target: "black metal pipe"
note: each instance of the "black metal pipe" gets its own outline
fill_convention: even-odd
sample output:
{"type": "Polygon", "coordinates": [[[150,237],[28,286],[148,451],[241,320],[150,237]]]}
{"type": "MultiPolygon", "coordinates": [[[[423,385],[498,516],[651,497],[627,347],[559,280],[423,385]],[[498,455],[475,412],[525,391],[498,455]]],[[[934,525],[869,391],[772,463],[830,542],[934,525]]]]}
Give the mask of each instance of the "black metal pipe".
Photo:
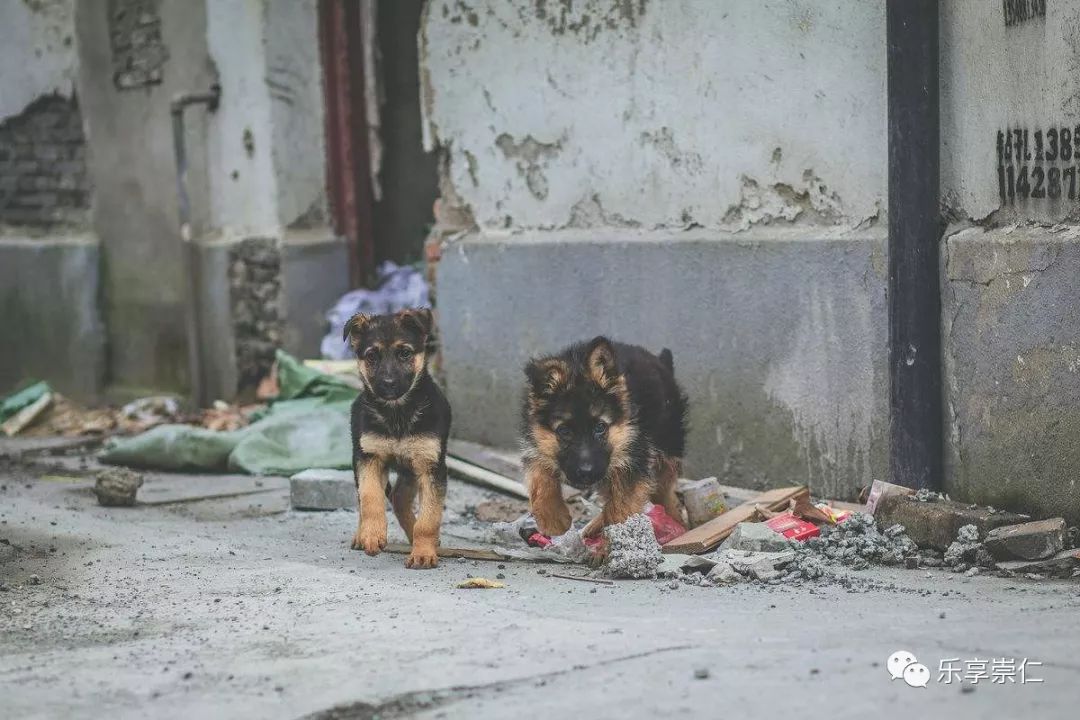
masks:
{"type": "Polygon", "coordinates": [[[907,487],[941,489],[943,458],[939,253],[940,227],[939,194],[940,161],[939,76],[939,29],[938,0],[887,0],[888,201],[889,335],[890,387],[890,481],[907,487]]]}
{"type": "Polygon", "coordinates": [[[182,94],[175,96],[170,104],[178,194],[178,216],[182,246],[182,271],[185,277],[185,325],[191,400],[196,408],[204,406],[210,401],[205,392],[206,386],[201,355],[200,316],[198,297],[197,259],[191,231],[190,203],[187,185],[188,162],[185,139],[184,111],[189,105],[204,104],[211,112],[217,109],[220,99],[220,85],[214,84],[209,92],[182,94]]]}

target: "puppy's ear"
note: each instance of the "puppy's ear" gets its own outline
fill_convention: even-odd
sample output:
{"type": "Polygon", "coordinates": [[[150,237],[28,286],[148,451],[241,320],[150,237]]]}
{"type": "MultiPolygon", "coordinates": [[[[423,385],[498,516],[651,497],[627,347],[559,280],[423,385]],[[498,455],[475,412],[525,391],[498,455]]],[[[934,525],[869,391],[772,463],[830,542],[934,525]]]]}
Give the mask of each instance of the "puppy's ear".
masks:
{"type": "Polygon", "coordinates": [[[371,317],[363,313],[358,313],[354,315],[345,323],[343,331],[343,341],[348,342],[354,351],[357,349],[357,345],[359,341],[359,335],[363,329],[370,321],[371,317]]]}
{"type": "Polygon", "coordinates": [[[531,390],[534,394],[542,396],[552,395],[564,387],[569,380],[570,370],[567,364],[559,358],[542,358],[530,360],[525,369],[525,373],[528,379],[531,390]]]}
{"type": "Polygon", "coordinates": [[[618,379],[614,347],[608,339],[602,336],[598,336],[589,343],[586,353],[586,363],[591,379],[600,386],[606,388],[614,384],[618,379]]]}
{"type": "Polygon", "coordinates": [[[427,308],[418,308],[416,309],[407,309],[399,312],[398,316],[402,324],[411,326],[418,330],[426,337],[431,335],[433,326],[433,317],[431,309],[427,308]]]}

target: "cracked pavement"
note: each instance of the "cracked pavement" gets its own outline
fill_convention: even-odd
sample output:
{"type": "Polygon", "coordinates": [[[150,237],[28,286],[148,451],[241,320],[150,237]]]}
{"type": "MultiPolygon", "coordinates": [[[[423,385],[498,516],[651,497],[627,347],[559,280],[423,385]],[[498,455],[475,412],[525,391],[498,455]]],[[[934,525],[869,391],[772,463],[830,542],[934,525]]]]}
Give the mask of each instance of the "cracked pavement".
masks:
{"type": "MultiPolygon", "coordinates": [[[[431,572],[406,570],[401,555],[368,556],[347,549],[355,518],[353,512],[299,513],[287,510],[287,491],[281,479],[150,474],[140,496],[162,502],[123,509],[98,507],[80,461],[66,459],[50,464],[0,463],[0,687],[0,715],[15,718],[219,718],[433,718],[529,716],[676,717],[789,713],[879,717],[1025,715],[1049,719],[1073,712],[1080,665],[1075,656],[1080,582],[962,576],[926,570],[877,569],[849,574],[850,581],[701,588],[661,581],[624,581],[608,586],[551,578],[537,564],[445,560],[431,572]],[[936,676],[940,658],[1005,657],[1035,661],[1041,683],[909,686],[889,679],[884,660],[898,649],[912,651],[936,676]],[[502,573],[505,590],[457,590],[454,584],[471,574],[493,578],[502,573]],[[181,498],[219,485],[228,496],[195,501],[181,498]]],[[[485,526],[469,517],[468,507],[494,495],[451,480],[443,545],[477,545],[485,526]]]]}

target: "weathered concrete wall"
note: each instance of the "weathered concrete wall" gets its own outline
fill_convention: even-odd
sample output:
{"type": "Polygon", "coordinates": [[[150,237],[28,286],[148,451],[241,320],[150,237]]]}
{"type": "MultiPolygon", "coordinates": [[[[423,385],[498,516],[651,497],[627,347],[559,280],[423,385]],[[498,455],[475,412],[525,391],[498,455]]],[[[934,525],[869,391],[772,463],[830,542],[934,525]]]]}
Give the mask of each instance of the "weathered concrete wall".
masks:
{"type": "Polygon", "coordinates": [[[753,224],[794,221],[857,224],[878,216],[885,196],[884,6],[877,3],[744,2],[740,0],[687,0],[676,5],[644,0],[503,2],[435,0],[428,5],[420,40],[427,143],[448,152],[450,180],[482,229],[593,227],[597,226],[745,228],[753,224]]]}
{"type": "Polygon", "coordinates": [[[955,222],[942,246],[943,328],[946,398],[946,489],[956,497],[1080,520],[1080,451],[1078,447],[1080,392],[1080,292],[1075,285],[1080,262],[1080,234],[1077,230],[1080,110],[1080,1],[989,3],[970,0],[942,5],[942,191],[947,218],[955,222]]]}
{"type": "MultiPolygon", "coordinates": [[[[79,54],[78,86],[89,143],[89,170],[94,192],[93,226],[102,243],[104,266],[103,278],[109,353],[109,382],[122,393],[138,393],[150,389],[183,390],[187,384],[181,243],[178,230],[176,178],[168,104],[175,93],[206,90],[217,78],[207,54],[205,10],[201,3],[160,3],[161,28],[169,56],[161,68],[161,82],[143,87],[117,88],[111,39],[117,3],[79,2],[76,11],[77,43],[79,54]]],[[[206,158],[206,124],[201,110],[189,112],[187,143],[190,150],[193,223],[197,233],[207,227],[206,158]]]]}
{"type": "Polygon", "coordinates": [[[676,3],[611,1],[511,3],[435,1],[428,4],[420,39],[426,142],[443,153],[440,202],[470,235],[445,247],[437,281],[446,375],[458,435],[499,443],[514,442],[525,358],[601,332],[657,350],[668,345],[691,400],[689,467],[695,475],[719,474],[728,482],[759,487],[808,480],[820,494],[848,495],[885,471],[887,397],[883,256],[886,154],[884,7],[876,3],[692,1],[676,3]]]}
{"type": "Polygon", "coordinates": [[[32,379],[46,379],[56,390],[81,401],[94,401],[100,390],[105,370],[104,330],[98,303],[100,289],[98,241],[91,233],[44,237],[19,237],[9,234],[0,238],[0,394],[5,394],[19,384],[32,379]]]}

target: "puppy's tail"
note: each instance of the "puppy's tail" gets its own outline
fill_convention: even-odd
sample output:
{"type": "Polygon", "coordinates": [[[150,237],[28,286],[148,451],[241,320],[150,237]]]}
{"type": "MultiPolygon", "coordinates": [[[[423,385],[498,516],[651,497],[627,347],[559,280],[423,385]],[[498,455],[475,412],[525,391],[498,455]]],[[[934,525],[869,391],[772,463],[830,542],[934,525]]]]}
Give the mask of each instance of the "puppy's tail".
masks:
{"type": "Polygon", "coordinates": [[[659,359],[662,365],[671,372],[673,373],[673,356],[671,351],[667,348],[663,348],[659,355],[659,359]]]}

